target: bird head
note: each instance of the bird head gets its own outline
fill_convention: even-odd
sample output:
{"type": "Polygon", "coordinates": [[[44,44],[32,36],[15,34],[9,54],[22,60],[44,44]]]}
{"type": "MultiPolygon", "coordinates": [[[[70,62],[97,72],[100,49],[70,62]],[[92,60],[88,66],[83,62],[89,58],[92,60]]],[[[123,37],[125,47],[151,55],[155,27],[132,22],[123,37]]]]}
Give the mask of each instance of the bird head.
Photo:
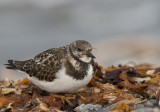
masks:
{"type": "Polygon", "coordinates": [[[82,40],[76,40],[78,41],[74,41],[74,42],[70,44],[70,48],[73,55],[74,56],[83,62],[88,63],[90,63],[93,58],[95,58],[95,57],[92,53],[92,48],[91,44],[86,41],[82,40]]]}

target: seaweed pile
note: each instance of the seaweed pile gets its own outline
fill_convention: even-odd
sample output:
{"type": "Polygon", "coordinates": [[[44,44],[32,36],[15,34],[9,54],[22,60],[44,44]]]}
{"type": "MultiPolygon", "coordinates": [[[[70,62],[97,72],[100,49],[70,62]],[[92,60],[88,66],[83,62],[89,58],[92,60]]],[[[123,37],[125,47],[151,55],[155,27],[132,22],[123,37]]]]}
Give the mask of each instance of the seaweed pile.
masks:
{"type": "Polygon", "coordinates": [[[93,111],[98,112],[99,110],[108,109],[107,111],[112,111],[116,110],[120,112],[128,112],[133,110],[149,108],[154,108],[160,111],[159,107],[160,103],[160,67],[153,66],[148,64],[136,65],[132,66],[126,65],[122,66],[122,65],[116,66],[118,67],[113,66],[106,68],[104,68],[96,63],[96,71],[93,78],[88,85],[82,88],[74,93],[58,94],[49,93],[40,89],[31,83],[27,78],[22,80],[12,81],[8,79],[0,82],[0,111],[5,112],[26,112],[30,111],[34,112],[43,112],[47,111],[54,112],[64,112],[62,111],[70,112],[75,111],[79,112],[88,111],[93,111]],[[85,106],[87,105],[91,105],[87,108],[85,106]]]}

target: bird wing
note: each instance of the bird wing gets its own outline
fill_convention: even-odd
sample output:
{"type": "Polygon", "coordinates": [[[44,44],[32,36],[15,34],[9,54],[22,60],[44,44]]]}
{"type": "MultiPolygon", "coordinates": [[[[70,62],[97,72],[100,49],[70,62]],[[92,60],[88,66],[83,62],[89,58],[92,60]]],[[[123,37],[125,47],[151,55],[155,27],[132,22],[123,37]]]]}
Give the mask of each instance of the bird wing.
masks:
{"type": "Polygon", "coordinates": [[[66,50],[61,48],[52,48],[54,49],[50,49],[41,53],[34,57],[34,59],[30,62],[29,62],[24,65],[24,69],[26,72],[30,72],[28,74],[31,76],[33,76],[41,80],[52,81],[55,79],[55,73],[61,68],[63,60],[66,55],[66,50]],[[28,68],[30,69],[27,69],[28,68]]]}
{"type": "Polygon", "coordinates": [[[13,69],[18,69],[27,73],[31,77],[35,77],[39,79],[40,80],[53,81],[55,79],[55,75],[57,71],[61,68],[64,57],[67,55],[67,51],[65,47],[60,47],[62,48],[53,48],[45,51],[35,56],[34,59],[26,60],[27,61],[22,61],[8,60],[9,64],[8,65],[10,66],[6,68],[13,69]]]}

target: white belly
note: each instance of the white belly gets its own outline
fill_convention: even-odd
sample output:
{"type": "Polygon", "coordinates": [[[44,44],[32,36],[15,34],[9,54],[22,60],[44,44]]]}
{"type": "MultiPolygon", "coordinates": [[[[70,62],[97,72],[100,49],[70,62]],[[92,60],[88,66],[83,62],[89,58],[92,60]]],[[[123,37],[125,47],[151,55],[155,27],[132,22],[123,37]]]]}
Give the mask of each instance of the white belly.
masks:
{"type": "Polygon", "coordinates": [[[57,71],[56,77],[57,77],[53,82],[41,81],[36,78],[32,77],[28,77],[32,82],[33,83],[42,89],[47,91],[49,92],[60,93],[67,92],[71,92],[77,90],[82,87],[87,85],[92,78],[93,72],[93,68],[90,64],[88,72],[86,73],[88,73],[84,78],[83,80],[78,80],[74,79],[71,77],[65,74],[65,69],[63,66],[62,68],[58,73],[57,71]]]}

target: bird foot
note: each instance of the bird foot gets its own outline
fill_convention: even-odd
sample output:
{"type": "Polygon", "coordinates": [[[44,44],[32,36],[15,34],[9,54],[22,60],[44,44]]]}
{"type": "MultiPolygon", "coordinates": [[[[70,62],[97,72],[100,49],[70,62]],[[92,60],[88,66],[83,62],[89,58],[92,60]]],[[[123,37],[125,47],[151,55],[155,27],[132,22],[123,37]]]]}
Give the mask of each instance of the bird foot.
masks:
{"type": "Polygon", "coordinates": [[[61,99],[62,103],[65,104],[65,102],[69,104],[70,106],[74,106],[73,105],[70,101],[70,100],[75,99],[75,96],[71,95],[73,96],[69,95],[71,96],[67,96],[67,94],[62,95],[64,94],[54,94],[52,95],[54,98],[58,98],[61,99]]]}

